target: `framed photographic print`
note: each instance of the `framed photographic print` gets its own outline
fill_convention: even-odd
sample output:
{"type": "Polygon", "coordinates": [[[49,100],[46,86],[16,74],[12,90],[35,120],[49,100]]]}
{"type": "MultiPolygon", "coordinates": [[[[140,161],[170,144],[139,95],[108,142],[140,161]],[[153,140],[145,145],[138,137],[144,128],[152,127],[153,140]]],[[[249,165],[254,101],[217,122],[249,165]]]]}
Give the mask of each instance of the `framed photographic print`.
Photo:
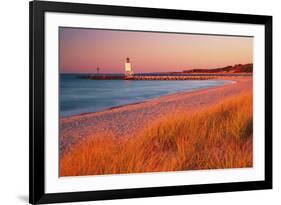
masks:
{"type": "Polygon", "coordinates": [[[272,16],[145,8],[68,3],[32,1],[30,5],[30,204],[143,197],[266,189],[272,188],[272,16]]]}

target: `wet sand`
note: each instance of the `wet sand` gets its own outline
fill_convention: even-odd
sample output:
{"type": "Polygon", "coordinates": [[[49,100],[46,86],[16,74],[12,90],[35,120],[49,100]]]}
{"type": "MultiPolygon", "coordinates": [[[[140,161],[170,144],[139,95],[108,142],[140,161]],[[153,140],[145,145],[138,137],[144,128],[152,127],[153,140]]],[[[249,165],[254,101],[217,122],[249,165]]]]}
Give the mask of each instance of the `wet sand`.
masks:
{"type": "Polygon", "coordinates": [[[146,101],[141,103],[137,103],[124,106],[121,106],[98,112],[92,113],[87,113],[79,115],[63,118],[60,121],[60,138],[59,142],[60,150],[60,155],[62,155],[66,152],[70,151],[73,145],[87,138],[96,136],[97,135],[102,135],[111,134],[119,138],[124,139],[135,136],[140,131],[147,127],[155,120],[167,114],[181,112],[194,112],[207,106],[213,105],[229,97],[232,97],[246,91],[252,91],[252,77],[231,77],[222,79],[224,80],[233,80],[235,83],[226,84],[222,86],[209,88],[201,90],[189,92],[185,92],[164,96],[146,101]]]}

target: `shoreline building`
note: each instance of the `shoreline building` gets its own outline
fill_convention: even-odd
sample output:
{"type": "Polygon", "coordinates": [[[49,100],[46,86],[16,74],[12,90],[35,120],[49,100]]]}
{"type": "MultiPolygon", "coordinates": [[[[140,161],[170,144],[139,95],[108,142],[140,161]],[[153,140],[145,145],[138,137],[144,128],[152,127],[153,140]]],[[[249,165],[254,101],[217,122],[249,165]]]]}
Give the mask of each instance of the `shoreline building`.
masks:
{"type": "Polygon", "coordinates": [[[130,58],[127,57],[125,63],[125,77],[133,77],[134,73],[131,66],[130,58]]]}

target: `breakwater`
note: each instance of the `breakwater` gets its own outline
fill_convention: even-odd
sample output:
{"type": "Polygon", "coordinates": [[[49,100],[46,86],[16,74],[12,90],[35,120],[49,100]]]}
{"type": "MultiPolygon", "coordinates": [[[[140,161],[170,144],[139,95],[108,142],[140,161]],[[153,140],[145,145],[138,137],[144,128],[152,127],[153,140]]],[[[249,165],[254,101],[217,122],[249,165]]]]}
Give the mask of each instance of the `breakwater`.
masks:
{"type": "Polygon", "coordinates": [[[194,74],[176,75],[170,74],[172,75],[147,74],[139,74],[132,76],[118,75],[104,74],[95,75],[97,74],[79,76],[81,77],[80,78],[96,80],[209,80],[223,77],[227,77],[252,76],[252,73],[203,73],[205,74],[202,73],[198,74],[194,74]]]}
{"type": "Polygon", "coordinates": [[[87,76],[82,76],[81,78],[87,79],[98,80],[208,80],[216,78],[218,76],[152,76],[134,76],[128,77],[124,76],[120,76],[100,75],[102,76],[94,75],[91,75],[87,76]]]}

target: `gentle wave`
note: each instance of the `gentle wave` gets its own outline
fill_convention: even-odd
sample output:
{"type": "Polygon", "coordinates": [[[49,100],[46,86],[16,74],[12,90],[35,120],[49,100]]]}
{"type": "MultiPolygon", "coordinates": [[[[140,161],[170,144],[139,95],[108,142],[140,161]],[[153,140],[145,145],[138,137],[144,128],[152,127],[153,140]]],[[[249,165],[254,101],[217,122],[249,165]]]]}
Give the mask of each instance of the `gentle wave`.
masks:
{"type": "Polygon", "coordinates": [[[200,80],[172,81],[135,81],[113,80],[91,80],[79,78],[79,75],[73,74],[60,74],[60,116],[64,117],[91,112],[95,112],[110,108],[124,105],[134,103],[142,102],[147,100],[165,95],[174,94],[180,92],[190,92],[196,90],[223,85],[232,81],[220,80],[200,80]]]}

